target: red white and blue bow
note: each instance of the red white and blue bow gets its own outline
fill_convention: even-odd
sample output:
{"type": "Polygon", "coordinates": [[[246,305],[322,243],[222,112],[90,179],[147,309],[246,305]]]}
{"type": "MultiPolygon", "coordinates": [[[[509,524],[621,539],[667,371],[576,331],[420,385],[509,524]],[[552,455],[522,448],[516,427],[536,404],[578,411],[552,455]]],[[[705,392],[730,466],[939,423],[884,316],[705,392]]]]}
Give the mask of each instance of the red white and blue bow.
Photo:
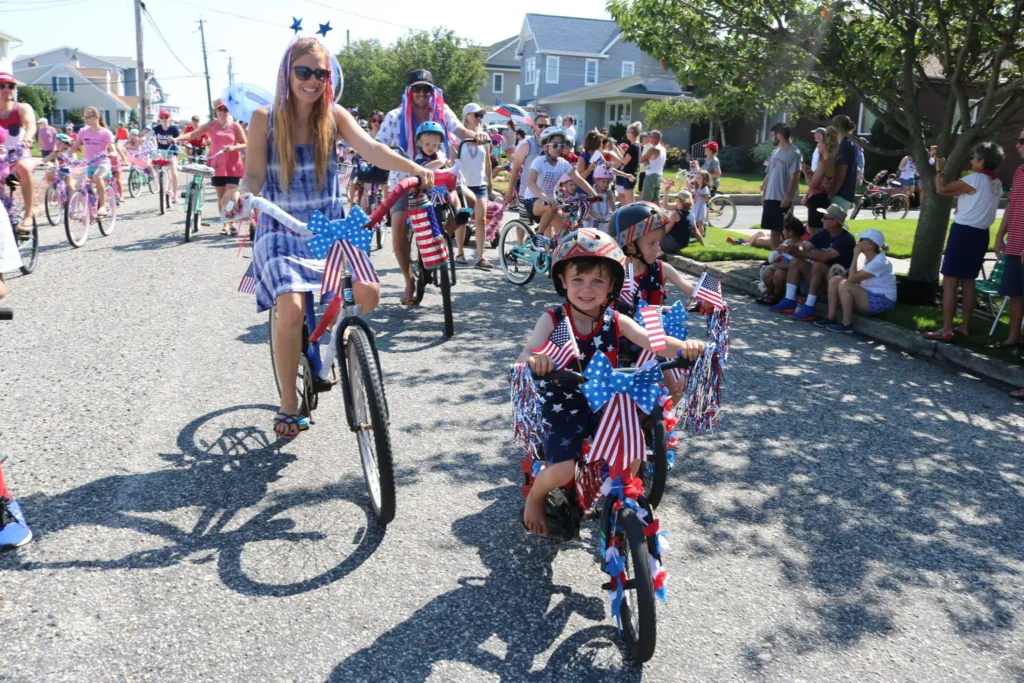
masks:
{"type": "Polygon", "coordinates": [[[364,229],[370,218],[357,206],[352,208],[346,218],[332,221],[316,210],[307,224],[307,229],[315,234],[306,241],[316,259],[326,259],[322,293],[337,292],[341,279],[341,254],[343,253],[354,279],[361,282],[378,283],[379,278],[369,258],[370,246],[374,231],[364,229]]]}
{"type": "Polygon", "coordinates": [[[604,352],[596,352],[583,374],[589,380],[580,387],[594,413],[605,408],[589,452],[585,457],[587,462],[603,461],[608,464],[610,477],[617,477],[627,470],[631,462],[644,458],[645,446],[641,423],[636,407],[648,414],[653,410],[661,393],[659,383],[662,379],[662,373],[657,364],[651,363],[631,374],[615,371],[604,352]]]}

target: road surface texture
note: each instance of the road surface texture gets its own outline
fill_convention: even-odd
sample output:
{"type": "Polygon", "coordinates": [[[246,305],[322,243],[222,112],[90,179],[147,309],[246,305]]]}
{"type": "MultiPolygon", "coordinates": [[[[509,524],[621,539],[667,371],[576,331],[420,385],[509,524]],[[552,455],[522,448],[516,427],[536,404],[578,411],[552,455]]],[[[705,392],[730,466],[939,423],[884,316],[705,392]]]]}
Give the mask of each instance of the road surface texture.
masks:
{"type": "Polygon", "coordinates": [[[854,337],[837,335],[772,315],[740,295],[731,296],[734,341],[720,430],[714,436],[685,439],[659,513],[671,535],[669,603],[658,607],[658,652],[643,669],[629,666],[622,651],[594,553],[593,528],[568,547],[525,535],[520,522],[519,454],[511,442],[506,371],[540,313],[557,299],[546,277],[518,289],[494,273],[462,269],[455,293],[456,337],[443,341],[439,290],[430,289],[421,308],[398,306],[401,280],[389,249],[373,255],[383,277],[384,305],[367,317],[380,342],[398,474],[398,518],[383,532],[371,517],[354,439],[344,426],[340,395],[325,394],[313,428],[292,442],[277,441],[270,426],[277,399],[270,363],[266,315],[256,315],[253,297],[235,293],[249,253],[207,227],[191,245],[182,241],[181,204],[159,218],[154,196],[127,201],[114,235],[71,250],[58,228],[46,228],[38,272],[8,279],[16,320],[0,327],[0,441],[8,483],[20,499],[37,538],[24,548],[0,556],[0,680],[21,681],[822,681],[1003,681],[1024,679],[1024,542],[1024,413],[997,387],[854,337]]]}

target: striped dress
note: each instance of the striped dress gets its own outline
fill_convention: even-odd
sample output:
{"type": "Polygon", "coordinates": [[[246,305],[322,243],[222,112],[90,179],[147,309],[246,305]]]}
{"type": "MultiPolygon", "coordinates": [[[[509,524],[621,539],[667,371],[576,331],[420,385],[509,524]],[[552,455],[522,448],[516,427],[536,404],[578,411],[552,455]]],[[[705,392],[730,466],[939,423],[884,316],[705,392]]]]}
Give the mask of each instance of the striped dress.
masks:
{"type": "MultiPolygon", "coordinates": [[[[271,218],[261,215],[255,237],[253,251],[254,272],[256,279],[257,312],[263,312],[274,306],[276,298],[284,293],[320,291],[325,262],[314,257],[306,242],[306,238],[288,231],[271,218]]],[[[288,192],[281,187],[281,173],[274,142],[273,119],[271,114],[269,122],[267,172],[261,195],[302,222],[307,222],[316,209],[330,220],[344,219],[343,197],[339,188],[339,168],[334,154],[329,155],[329,164],[323,188],[317,191],[314,162],[313,145],[295,145],[295,168],[288,192]]]]}

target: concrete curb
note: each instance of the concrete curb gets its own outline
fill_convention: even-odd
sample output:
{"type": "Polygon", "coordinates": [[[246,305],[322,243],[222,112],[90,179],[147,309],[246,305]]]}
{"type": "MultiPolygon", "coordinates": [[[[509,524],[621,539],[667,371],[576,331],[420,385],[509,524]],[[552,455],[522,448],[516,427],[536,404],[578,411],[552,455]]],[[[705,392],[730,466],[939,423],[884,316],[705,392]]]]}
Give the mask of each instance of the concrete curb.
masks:
{"type": "MultiPolygon", "coordinates": [[[[918,356],[939,359],[949,362],[970,373],[1007,384],[1017,388],[1024,388],[1024,368],[979,354],[962,347],[926,339],[921,335],[891,323],[875,318],[870,318],[854,315],[853,326],[857,333],[918,356]]],[[[706,271],[713,273],[726,285],[754,297],[760,296],[756,283],[740,273],[723,270],[705,263],[675,255],[669,255],[665,258],[679,270],[697,276],[706,271]]],[[[827,310],[822,302],[818,307],[818,314],[825,314],[827,310]]]]}

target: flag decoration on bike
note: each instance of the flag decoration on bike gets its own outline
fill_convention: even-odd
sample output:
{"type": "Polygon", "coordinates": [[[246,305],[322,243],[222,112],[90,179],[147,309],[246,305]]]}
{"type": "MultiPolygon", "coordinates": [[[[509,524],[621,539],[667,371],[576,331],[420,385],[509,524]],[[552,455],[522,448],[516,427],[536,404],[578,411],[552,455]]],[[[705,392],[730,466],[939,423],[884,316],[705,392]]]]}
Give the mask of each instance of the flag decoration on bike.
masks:
{"type": "Polygon", "coordinates": [[[656,306],[645,306],[638,309],[651,346],[651,350],[656,353],[663,351],[666,347],[666,337],[661,320],[660,307],[656,306]]]}
{"type": "Polygon", "coordinates": [[[257,285],[257,281],[254,272],[254,263],[250,263],[238,287],[237,292],[247,294],[255,294],[257,285]]]}
{"type": "Polygon", "coordinates": [[[340,291],[342,275],[342,263],[341,254],[343,254],[354,279],[360,282],[371,283],[379,283],[379,278],[369,258],[370,247],[374,232],[363,228],[369,221],[369,217],[356,205],[344,219],[331,221],[318,211],[314,211],[307,225],[307,229],[316,234],[306,241],[314,256],[326,260],[322,289],[323,293],[340,291]]]}
{"type": "Polygon", "coordinates": [[[587,463],[602,460],[608,463],[610,477],[617,477],[627,470],[631,462],[641,460],[645,453],[644,439],[640,420],[635,407],[649,414],[654,408],[661,393],[660,383],[663,374],[657,363],[649,363],[632,374],[615,371],[604,352],[596,352],[583,373],[588,381],[580,387],[594,413],[604,408],[590,451],[585,457],[587,463]]]}
{"type": "Polygon", "coordinates": [[[538,349],[532,351],[530,353],[547,355],[551,357],[553,365],[555,371],[563,370],[574,360],[580,357],[580,352],[569,321],[569,316],[564,316],[549,336],[544,345],[538,349]]]}
{"type": "Polygon", "coordinates": [[[724,307],[721,283],[718,277],[709,272],[704,272],[700,277],[694,289],[693,298],[715,309],[719,309],[724,307]]]}
{"type": "Polygon", "coordinates": [[[627,263],[626,274],[622,288],[620,292],[619,300],[630,306],[633,305],[635,295],[637,291],[637,285],[634,279],[634,270],[632,262],[627,263]]]}
{"type": "Polygon", "coordinates": [[[417,199],[415,207],[409,210],[407,215],[413,230],[417,245],[424,267],[429,268],[436,268],[448,262],[448,250],[441,233],[440,226],[434,213],[425,196],[421,196],[417,199]]]}

